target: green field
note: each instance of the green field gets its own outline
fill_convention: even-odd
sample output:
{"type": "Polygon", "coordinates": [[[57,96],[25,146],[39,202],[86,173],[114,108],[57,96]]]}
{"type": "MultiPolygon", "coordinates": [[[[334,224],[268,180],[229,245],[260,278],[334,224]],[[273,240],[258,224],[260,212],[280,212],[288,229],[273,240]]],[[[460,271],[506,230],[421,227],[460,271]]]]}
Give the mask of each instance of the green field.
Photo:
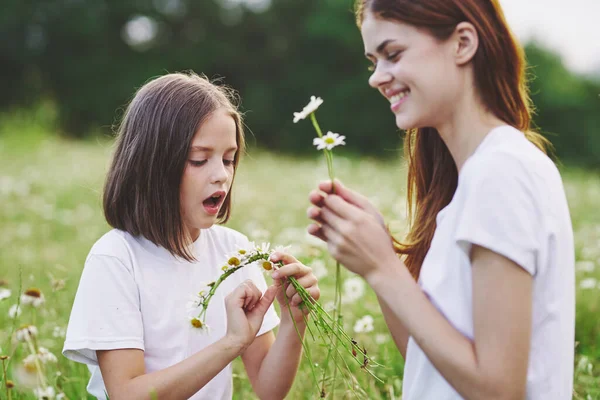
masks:
{"type": "MultiPolygon", "coordinates": [[[[57,364],[48,364],[46,379],[69,399],[86,399],[87,368],[69,361],[60,355],[71,306],[85,257],[93,243],[108,229],[101,212],[101,190],[113,143],[108,138],[82,142],[64,140],[50,134],[31,118],[16,115],[0,121],[0,278],[13,295],[0,301],[0,354],[9,355],[7,376],[15,382],[12,399],[35,399],[32,390],[27,386],[32,374],[23,368],[22,360],[29,354],[25,347],[11,339],[12,327],[32,323],[39,329],[39,344],[47,348],[59,358],[57,364]],[[23,306],[23,313],[16,319],[9,318],[8,310],[16,302],[20,292],[31,287],[38,287],[43,293],[47,302],[37,310],[23,306]]],[[[333,301],[333,263],[322,246],[305,234],[306,225],[307,193],[328,175],[322,158],[304,159],[252,150],[242,161],[234,190],[233,216],[228,226],[241,231],[254,240],[294,246],[293,252],[321,276],[322,304],[333,301]]],[[[600,399],[600,175],[563,166],[562,171],[569,200],[576,239],[578,293],[577,297],[575,399],[600,399]]],[[[343,312],[346,329],[352,332],[355,321],[367,314],[374,317],[374,331],[366,333],[356,333],[356,337],[385,369],[375,370],[383,384],[370,379],[357,367],[356,376],[371,399],[400,398],[403,362],[388,333],[373,293],[366,286],[363,295],[358,288],[344,305],[343,312]]],[[[405,169],[401,162],[356,158],[346,159],[343,148],[337,152],[335,163],[337,174],[347,185],[364,193],[381,209],[393,231],[399,235],[406,229],[404,186],[405,169]]],[[[310,370],[305,359],[288,399],[318,398],[312,384],[310,370]]],[[[234,399],[254,398],[240,362],[235,360],[234,399]]],[[[327,350],[316,346],[312,353],[318,361],[327,350]]],[[[312,131],[307,128],[307,147],[312,142],[312,131]]],[[[6,398],[4,382],[0,386],[0,398],[6,398]]],[[[336,398],[342,398],[344,384],[339,386],[336,398]]],[[[343,279],[353,279],[348,272],[343,279]]]]}

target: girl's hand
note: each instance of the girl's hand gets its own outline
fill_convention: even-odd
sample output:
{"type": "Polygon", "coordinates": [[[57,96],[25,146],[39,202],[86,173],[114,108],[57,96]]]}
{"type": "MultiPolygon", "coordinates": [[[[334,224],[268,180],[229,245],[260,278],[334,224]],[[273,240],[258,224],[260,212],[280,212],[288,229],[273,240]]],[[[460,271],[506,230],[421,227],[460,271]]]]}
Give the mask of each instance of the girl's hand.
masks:
{"type": "Polygon", "coordinates": [[[246,280],[225,298],[225,305],[227,316],[227,331],[226,335],[233,343],[241,348],[243,352],[254,340],[262,324],[264,316],[275,297],[279,289],[275,286],[271,286],[265,291],[264,296],[261,292],[251,280],[246,280]]]}
{"type": "Polygon", "coordinates": [[[308,216],[317,222],[308,227],[309,233],[327,242],[329,251],[333,257],[351,271],[365,277],[369,274],[388,265],[392,265],[391,259],[397,260],[391,237],[384,226],[382,217],[365,197],[347,189],[339,182],[335,182],[335,194],[331,194],[331,184],[320,183],[319,189],[324,190],[327,195],[323,195],[315,191],[311,192],[310,199],[315,206],[308,209],[308,216]]]}
{"type": "Polygon", "coordinates": [[[304,287],[314,300],[320,299],[320,290],[318,286],[318,281],[311,268],[304,265],[295,258],[288,254],[275,252],[271,256],[271,261],[275,263],[281,261],[284,265],[272,273],[272,276],[275,281],[277,286],[283,286],[283,290],[280,290],[277,295],[277,299],[283,310],[287,308],[286,301],[286,295],[292,311],[292,316],[297,323],[303,320],[304,315],[308,314],[308,309],[302,310],[300,307],[302,300],[294,287],[285,278],[290,277],[294,277],[302,287],[304,287]]]}

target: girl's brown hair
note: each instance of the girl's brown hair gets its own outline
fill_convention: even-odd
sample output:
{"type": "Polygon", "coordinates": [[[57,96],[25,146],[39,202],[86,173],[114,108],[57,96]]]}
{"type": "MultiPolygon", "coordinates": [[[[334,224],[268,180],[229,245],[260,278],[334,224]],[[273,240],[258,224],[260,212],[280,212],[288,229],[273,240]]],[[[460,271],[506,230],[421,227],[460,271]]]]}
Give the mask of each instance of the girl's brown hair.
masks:
{"type": "MultiPolygon", "coordinates": [[[[367,12],[379,18],[398,21],[424,29],[441,41],[448,39],[460,22],[470,22],[479,34],[479,46],[472,61],[477,92],[485,107],[507,124],[523,131],[529,140],[545,152],[550,144],[543,136],[530,130],[532,108],[526,80],[526,64],[523,50],[514,37],[507,24],[499,2],[495,0],[357,0],[355,9],[357,25],[361,26],[367,12]]],[[[418,278],[423,261],[430,246],[436,226],[436,216],[452,199],[458,183],[458,171],[449,151],[436,129],[430,128],[409,129],[406,133],[404,151],[408,166],[407,195],[410,229],[404,242],[395,241],[396,252],[405,256],[405,262],[414,278],[418,278]]]]}
{"type": "MultiPolygon", "coordinates": [[[[217,109],[226,109],[235,121],[238,150],[234,159],[235,171],[245,147],[242,117],[237,108],[237,96],[230,88],[212,83],[206,78],[190,72],[169,74],[152,80],[139,89],[127,108],[117,132],[116,148],[104,187],[103,204],[105,218],[112,227],[125,231],[135,236],[141,235],[155,244],[168,250],[171,254],[189,261],[195,260],[189,249],[190,239],[182,220],[180,205],[180,185],[193,138],[204,121],[217,109]]],[[[227,222],[231,212],[231,189],[217,216],[219,223],[227,222]]]]}

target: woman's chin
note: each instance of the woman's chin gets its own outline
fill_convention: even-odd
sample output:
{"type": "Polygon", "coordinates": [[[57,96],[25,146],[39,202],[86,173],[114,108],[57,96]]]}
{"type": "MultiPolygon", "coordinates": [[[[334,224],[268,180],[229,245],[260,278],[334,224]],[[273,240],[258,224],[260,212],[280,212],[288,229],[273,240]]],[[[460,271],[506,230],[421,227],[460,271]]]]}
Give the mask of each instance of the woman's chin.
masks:
{"type": "Polygon", "coordinates": [[[407,130],[415,128],[415,123],[416,121],[412,118],[405,114],[396,114],[396,118],[395,122],[397,127],[402,130],[407,130]]]}

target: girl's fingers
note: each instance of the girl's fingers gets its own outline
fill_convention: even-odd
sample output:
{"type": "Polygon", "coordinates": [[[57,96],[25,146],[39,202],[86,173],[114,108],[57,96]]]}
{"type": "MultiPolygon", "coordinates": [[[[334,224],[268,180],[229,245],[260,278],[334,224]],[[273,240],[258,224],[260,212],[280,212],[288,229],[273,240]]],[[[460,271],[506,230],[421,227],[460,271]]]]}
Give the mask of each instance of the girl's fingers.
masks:
{"type": "Polygon", "coordinates": [[[276,270],[272,274],[273,279],[279,279],[292,276],[300,277],[312,272],[312,269],[298,262],[296,262],[289,264],[285,265],[276,270]]]}

